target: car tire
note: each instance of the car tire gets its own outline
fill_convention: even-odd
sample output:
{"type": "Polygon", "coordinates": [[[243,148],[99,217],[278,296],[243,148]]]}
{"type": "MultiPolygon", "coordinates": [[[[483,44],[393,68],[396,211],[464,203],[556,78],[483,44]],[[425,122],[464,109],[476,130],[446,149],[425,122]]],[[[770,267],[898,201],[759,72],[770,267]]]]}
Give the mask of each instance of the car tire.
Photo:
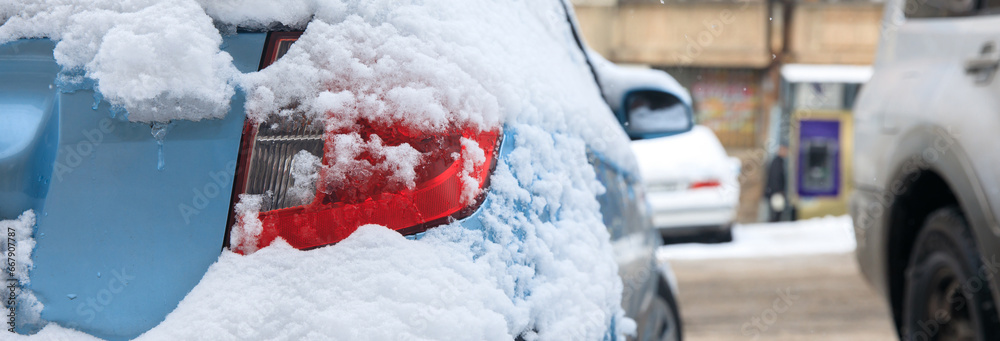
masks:
{"type": "Polygon", "coordinates": [[[717,232],[714,237],[714,243],[725,243],[732,242],[733,240],[732,227],[730,226],[724,229],[717,232]]]}
{"type": "Polygon", "coordinates": [[[683,327],[679,308],[674,293],[666,282],[661,279],[658,289],[658,297],[654,300],[653,304],[658,306],[653,309],[662,309],[662,313],[664,317],[662,323],[657,329],[654,340],[665,341],[683,341],[683,327]]]}
{"type": "Polygon", "coordinates": [[[926,219],[913,247],[905,274],[902,329],[900,333],[901,340],[998,340],[1000,328],[988,278],[993,277],[980,274],[983,264],[970,230],[961,212],[955,207],[946,207],[933,212],[926,219]]]}

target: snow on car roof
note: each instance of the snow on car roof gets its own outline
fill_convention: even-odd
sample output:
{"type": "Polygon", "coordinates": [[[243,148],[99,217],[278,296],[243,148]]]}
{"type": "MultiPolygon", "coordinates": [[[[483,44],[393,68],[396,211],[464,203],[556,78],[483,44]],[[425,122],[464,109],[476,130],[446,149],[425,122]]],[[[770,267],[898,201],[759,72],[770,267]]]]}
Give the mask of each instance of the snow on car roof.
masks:
{"type": "Polygon", "coordinates": [[[727,180],[735,176],[734,166],[720,142],[712,130],[704,126],[697,125],[691,131],[671,136],[633,141],[631,145],[637,158],[645,181],[662,181],[666,180],[685,181],[698,181],[708,179],[727,180]]]}
{"type": "MultiPolygon", "coordinates": [[[[660,70],[656,70],[640,65],[615,65],[595,52],[590,50],[590,55],[600,76],[600,80],[604,88],[608,90],[627,89],[659,90],[671,93],[687,106],[691,106],[692,99],[688,90],[667,73],[660,70]]],[[[609,105],[613,110],[618,111],[624,100],[625,91],[607,91],[605,95],[609,105]]]]}

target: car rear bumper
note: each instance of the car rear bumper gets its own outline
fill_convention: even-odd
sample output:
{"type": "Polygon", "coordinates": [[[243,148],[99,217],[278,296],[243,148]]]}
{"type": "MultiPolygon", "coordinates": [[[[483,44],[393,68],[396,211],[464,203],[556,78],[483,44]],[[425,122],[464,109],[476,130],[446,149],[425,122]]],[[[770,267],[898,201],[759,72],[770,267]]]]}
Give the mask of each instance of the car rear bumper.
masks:
{"type": "Polygon", "coordinates": [[[735,219],[738,203],[738,191],[731,190],[729,185],[721,187],[675,191],[654,191],[649,193],[648,197],[652,211],[653,221],[653,226],[659,229],[705,226],[722,226],[731,224],[735,219]]]}
{"type": "Polygon", "coordinates": [[[699,227],[726,226],[730,225],[734,219],[735,213],[735,207],[706,207],[702,208],[694,208],[679,210],[654,209],[653,224],[657,229],[664,230],[669,230],[699,227]]]}
{"type": "Polygon", "coordinates": [[[697,243],[723,243],[732,241],[732,224],[726,224],[722,225],[690,226],[664,229],[658,229],[663,240],[664,244],[697,243]]]}

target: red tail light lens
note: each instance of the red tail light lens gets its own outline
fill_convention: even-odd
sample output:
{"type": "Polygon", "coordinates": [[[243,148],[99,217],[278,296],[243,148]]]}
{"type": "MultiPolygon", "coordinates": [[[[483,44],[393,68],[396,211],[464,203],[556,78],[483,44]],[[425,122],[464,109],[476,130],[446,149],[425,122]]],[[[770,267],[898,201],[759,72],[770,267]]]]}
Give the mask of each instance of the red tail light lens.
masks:
{"type": "MultiPolygon", "coordinates": [[[[230,247],[241,253],[266,246],[279,236],[296,248],[307,249],[340,242],[364,224],[379,224],[404,234],[419,233],[431,227],[468,216],[481,204],[498,151],[501,137],[500,131],[480,131],[475,128],[452,127],[445,133],[427,133],[400,126],[388,126],[371,122],[359,122],[348,131],[324,131],[322,123],[302,121],[258,124],[248,121],[245,126],[234,190],[234,206],[240,194],[257,194],[265,196],[258,217],[263,225],[255,245],[244,248],[235,244],[230,247]],[[292,158],[303,150],[323,160],[314,196],[308,203],[295,200],[289,190],[294,186],[292,158]],[[402,147],[413,154],[419,151],[419,161],[404,181],[397,180],[399,170],[380,166],[397,164],[396,155],[378,152],[386,147],[402,147]],[[354,148],[347,152],[343,144],[344,139],[350,140],[354,148]],[[358,145],[375,147],[358,149],[358,145]]],[[[267,42],[262,69],[281,56],[298,34],[271,34],[267,42]]],[[[230,229],[236,223],[236,219],[230,219],[230,229]]]]}
{"type": "Polygon", "coordinates": [[[717,187],[721,186],[721,183],[717,180],[710,180],[706,181],[701,181],[692,183],[689,187],[689,189],[709,188],[717,187]]]}

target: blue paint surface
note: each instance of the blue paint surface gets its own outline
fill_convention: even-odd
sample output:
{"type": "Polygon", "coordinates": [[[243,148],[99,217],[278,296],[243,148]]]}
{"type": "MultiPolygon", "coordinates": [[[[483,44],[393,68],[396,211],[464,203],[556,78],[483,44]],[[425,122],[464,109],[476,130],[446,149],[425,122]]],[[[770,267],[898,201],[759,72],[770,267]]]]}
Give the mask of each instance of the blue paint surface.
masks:
{"type": "MultiPolygon", "coordinates": [[[[114,118],[108,103],[103,101],[94,109],[95,100],[101,97],[90,88],[71,89],[54,84],[59,69],[52,57],[53,43],[47,40],[23,40],[0,46],[0,84],[18,84],[16,92],[0,91],[0,108],[23,108],[18,111],[0,110],[5,116],[0,122],[0,166],[5,178],[0,194],[3,218],[8,219],[29,208],[37,211],[35,262],[30,287],[45,307],[41,318],[103,338],[115,340],[132,338],[160,323],[195,285],[221,252],[228,216],[235,166],[244,120],[244,93],[238,92],[232,100],[231,110],[224,119],[172,122],[163,142],[162,154],[149,123],[128,122],[121,114],[114,118]],[[18,135],[2,133],[16,131],[18,135]]],[[[238,68],[246,73],[257,69],[266,34],[247,33],[225,38],[224,49],[232,55],[238,68]]],[[[29,332],[38,326],[21,326],[18,331],[29,332]]]]}

